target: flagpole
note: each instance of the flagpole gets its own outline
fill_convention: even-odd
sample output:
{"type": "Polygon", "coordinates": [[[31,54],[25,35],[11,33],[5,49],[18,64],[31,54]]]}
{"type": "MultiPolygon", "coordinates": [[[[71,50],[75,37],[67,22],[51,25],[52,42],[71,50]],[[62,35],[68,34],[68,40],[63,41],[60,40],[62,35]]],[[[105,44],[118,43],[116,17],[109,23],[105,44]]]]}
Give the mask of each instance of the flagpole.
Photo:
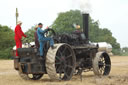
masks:
{"type": "Polygon", "coordinates": [[[16,8],[16,25],[17,25],[19,13],[18,12],[18,8],[16,8]]]}

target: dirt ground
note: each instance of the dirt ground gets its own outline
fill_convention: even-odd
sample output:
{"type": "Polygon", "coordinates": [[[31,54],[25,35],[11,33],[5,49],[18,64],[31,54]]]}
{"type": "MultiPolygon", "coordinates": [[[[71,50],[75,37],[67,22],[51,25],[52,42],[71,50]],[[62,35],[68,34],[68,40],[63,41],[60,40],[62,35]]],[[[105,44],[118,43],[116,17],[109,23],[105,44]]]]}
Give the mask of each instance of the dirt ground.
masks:
{"type": "Polygon", "coordinates": [[[82,79],[83,79],[81,82],[80,77],[81,76],[73,76],[73,78],[69,81],[51,81],[48,76],[49,75],[44,75],[41,80],[35,81],[26,81],[20,78],[18,74],[18,72],[13,69],[13,61],[11,60],[0,60],[0,85],[128,85],[128,56],[113,56],[111,57],[112,65],[111,72],[109,76],[103,77],[98,77],[93,74],[93,72],[87,72],[83,73],[82,79]]]}

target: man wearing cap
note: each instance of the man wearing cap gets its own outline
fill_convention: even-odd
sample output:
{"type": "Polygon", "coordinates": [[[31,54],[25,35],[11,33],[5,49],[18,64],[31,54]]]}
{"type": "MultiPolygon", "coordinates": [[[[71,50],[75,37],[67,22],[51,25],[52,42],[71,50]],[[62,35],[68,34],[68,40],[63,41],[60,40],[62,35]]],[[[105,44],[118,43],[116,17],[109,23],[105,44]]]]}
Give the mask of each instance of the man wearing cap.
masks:
{"type": "Polygon", "coordinates": [[[22,36],[26,37],[26,36],[23,32],[21,28],[22,22],[20,21],[18,21],[17,26],[15,28],[15,36],[16,48],[16,56],[18,56],[17,48],[18,50],[18,48],[22,48],[22,40],[21,42],[22,36]]]}
{"type": "Polygon", "coordinates": [[[52,49],[56,48],[54,46],[54,42],[52,38],[47,38],[44,36],[44,32],[45,33],[50,30],[49,28],[44,30],[40,29],[43,27],[43,24],[41,23],[38,24],[37,33],[40,46],[39,51],[40,49],[40,56],[43,56],[43,48],[46,41],[50,41],[50,45],[52,49]]]}
{"type": "Polygon", "coordinates": [[[14,66],[17,71],[18,69],[18,67],[19,57],[17,49],[20,48],[22,48],[22,40],[21,42],[22,36],[26,37],[26,36],[23,32],[21,28],[22,22],[20,21],[18,21],[17,26],[15,28],[15,34],[14,38],[16,43],[16,56],[14,58],[14,66]]]}

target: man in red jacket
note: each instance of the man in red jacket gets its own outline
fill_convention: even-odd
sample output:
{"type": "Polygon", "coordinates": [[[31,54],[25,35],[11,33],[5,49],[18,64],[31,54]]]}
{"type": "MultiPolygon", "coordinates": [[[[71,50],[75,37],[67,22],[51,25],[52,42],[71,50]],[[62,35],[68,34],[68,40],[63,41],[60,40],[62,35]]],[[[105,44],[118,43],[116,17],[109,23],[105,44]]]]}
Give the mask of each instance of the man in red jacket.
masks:
{"type": "Polygon", "coordinates": [[[26,36],[23,32],[21,28],[22,22],[20,20],[17,24],[17,26],[15,28],[15,36],[16,48],[16,57],[18,57],[19,56],[17,50],[18,48],[22,48],[22,40],[21,42],[22,36],[26,37],[26,36]]]}

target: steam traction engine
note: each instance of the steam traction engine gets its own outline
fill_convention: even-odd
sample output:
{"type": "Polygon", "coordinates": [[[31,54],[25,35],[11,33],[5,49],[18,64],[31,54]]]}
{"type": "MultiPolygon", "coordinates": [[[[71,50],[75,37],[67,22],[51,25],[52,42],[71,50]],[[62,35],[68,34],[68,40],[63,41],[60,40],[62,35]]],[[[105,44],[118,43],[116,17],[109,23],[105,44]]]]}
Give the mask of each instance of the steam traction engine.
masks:
{"type": "Polygon", "coordinates": [[[25,48],[19,48],[18,51],[20,58],[18,65],[18,68],[19,74],[23,79],[28,80],[36,80],[40,79],[43,75],[44,74],[48,74],[51,79],[54,80],[69,80],[72,78],[73,74],[80,74],[84,71],[93,71],[95,75],[107,75],[110,73],[111,67],[111,63],[109,55],[105,52],[98,52],[98,45],[96,45],[89,43],[88,30],[88,23],[89,15],[87,14],[83,14],[83,32],[78,33],[64,34],[59,34],[61,35],[55,34],[54,30],[50,29],[53,34],[52,38],[54,39],[56,48],[55,49],[51,49],[49,46],[49,42],[46,42],[44,49],[44,54],[43,58],[38,55],[39,54],[39,50],[38,49],[33,47],[25,48]]]}

